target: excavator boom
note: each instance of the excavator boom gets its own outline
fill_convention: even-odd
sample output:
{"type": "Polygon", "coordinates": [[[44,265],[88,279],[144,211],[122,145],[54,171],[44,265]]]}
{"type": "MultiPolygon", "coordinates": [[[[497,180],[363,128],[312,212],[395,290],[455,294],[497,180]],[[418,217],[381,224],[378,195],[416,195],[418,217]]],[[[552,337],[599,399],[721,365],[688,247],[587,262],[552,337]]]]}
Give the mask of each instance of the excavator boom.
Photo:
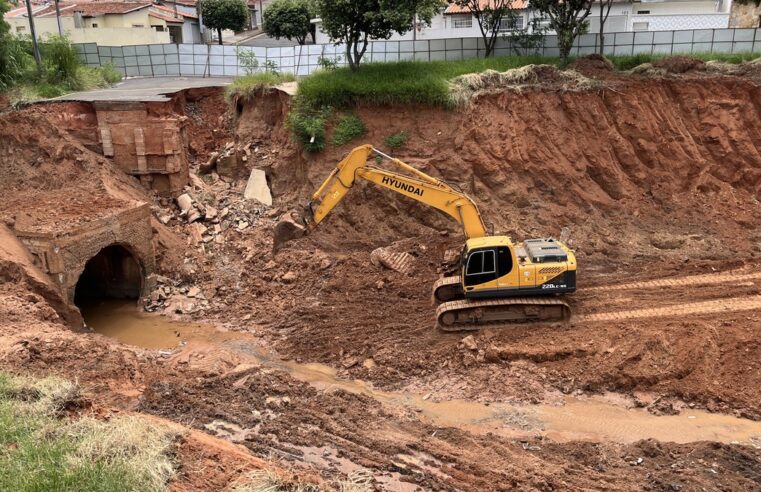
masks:
{"type": "Polygon", "coordinates": [[[485,237],[487,233],[480,213],[474,201],[464,193],[453,188],[448,184],[383,153],[369,145],[364,145],[353,150],[333,171],[313,195],[310,203],[311,217],[306,217],[306,225],[312,229],[318,224],[340,203],[357,179],[362,179],[391,190],[444,212],[461,225],[467,238],[485,237]],[[412,176],[398,172],[383,169],[367,164],[368,158],[374,153],[389,160],[398,167],[412,176]]]}

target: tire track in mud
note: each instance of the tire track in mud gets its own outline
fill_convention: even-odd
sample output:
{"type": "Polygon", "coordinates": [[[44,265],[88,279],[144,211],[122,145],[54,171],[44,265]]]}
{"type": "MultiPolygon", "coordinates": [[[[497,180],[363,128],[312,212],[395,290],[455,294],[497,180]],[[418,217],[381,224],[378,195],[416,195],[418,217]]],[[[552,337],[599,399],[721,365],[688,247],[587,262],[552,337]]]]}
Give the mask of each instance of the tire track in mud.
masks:
{"type": "Polygon", "coordinates": [[[725,272],[664,279],[634,282],[622,284],[605,285],[589,287],[582,289],[586,292],[599,291],[617,291],[637,289],[650,289],[664,287],[674,287],[700,285],[723,284],[737,284],[748,281],[761,279],[761,272],[749,273],[725,272]]]}
{"type": "Polygon", "coordinates": [[[748,311],[761,309],[761,295],[740,297],[688,303],[676,305],[660,307],[607,312],[575,316],[573,321],[580,322],[617,321],[632,319],[672,317],[743,311],[748,311]]]}

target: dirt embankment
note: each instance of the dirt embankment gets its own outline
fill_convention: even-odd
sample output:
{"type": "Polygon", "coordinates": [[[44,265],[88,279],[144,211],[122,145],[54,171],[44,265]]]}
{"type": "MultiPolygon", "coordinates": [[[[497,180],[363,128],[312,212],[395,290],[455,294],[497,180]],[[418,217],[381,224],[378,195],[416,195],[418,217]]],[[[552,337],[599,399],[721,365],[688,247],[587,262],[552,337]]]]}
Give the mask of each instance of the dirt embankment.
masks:
{"type": "MultiPolygon", "coordinates": [[[[620,290],[621,286],[650,279],[666,279],[736,269],[749,273],[760,252],[761,134],[757,126],[760,89],[753,81],[732,77],[620,77],[613,89],[573,92],[524,89],[480,96],[469,108],[454,112],[427,108],[356,108],[369,131],[361,140],[381,146],[385,137],[400,131],[410,132],[410,142],[392,153],[426,172],[455,184],[474,197],[494,230],[520,238],[556,235],[567,227],[580,264],[579,293],[570,298],[581,320],[588,314],[758,295],[757,281],[730,280],[716,285],[665,285],[620,290]],[[609,294],[603,286],[616,284],[620,289],[609,294]]],[[[383,387],[408,387],[444,396],[540,400],[563,391],[617,391],[653,393],[642,401],[658,400],[669,409],[675,397],[715,409],[761,418],[749,389],[758,381],[759,347],[752,340],[761,329],[758,312],[675,314],[607,323],[577,321],[566,327],[529,325],[477,334],[479,351],[462,350],[460,336],[435,333],[428,288],[441,269],[445,250],[461,247],[461,234],[447,218],[386,191],[360,183],[313,236],[295,243],[271,262],[268,233],[255,233],[234,246],[248,261],[233,277],[242,286],[220,293],[227,306],[216,315],[228,321],[250,314],[286,356],[330,363],[352,377],[368,379],[383,387]],[[403,239],[398,247],[416,256],[415,274],[406,276],[370,265],[369,251],[403,239]],[[299,279],[279,280],[291,270],[299,279]],[[356,362],[373,359],[371,369],[356,362]]],[[[285,114],[279,94],[251,102],[239,116],[237,138],[276,141],[277,158],[268,167],[279,207],[303,203],[352,145],[309,156],[284,141],[282,125],[257,127],[265,107],[268,114],[285,114]]]]}

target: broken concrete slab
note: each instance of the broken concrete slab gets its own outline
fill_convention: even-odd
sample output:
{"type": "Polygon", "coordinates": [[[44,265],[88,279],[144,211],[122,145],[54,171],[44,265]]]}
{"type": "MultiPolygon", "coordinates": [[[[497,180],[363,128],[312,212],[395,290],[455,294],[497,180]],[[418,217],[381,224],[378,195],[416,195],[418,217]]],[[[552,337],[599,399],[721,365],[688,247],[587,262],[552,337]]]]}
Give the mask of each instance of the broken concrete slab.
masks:
{"type": "Polygon", "coordinates": [[[265,205],[270,206],[272,205],[272,195],[266,180],[266,175],[264,171],[260,169],[252,169],[251,173],[244,192],[244,198],[249,199],[254,199],[265,205]]]}

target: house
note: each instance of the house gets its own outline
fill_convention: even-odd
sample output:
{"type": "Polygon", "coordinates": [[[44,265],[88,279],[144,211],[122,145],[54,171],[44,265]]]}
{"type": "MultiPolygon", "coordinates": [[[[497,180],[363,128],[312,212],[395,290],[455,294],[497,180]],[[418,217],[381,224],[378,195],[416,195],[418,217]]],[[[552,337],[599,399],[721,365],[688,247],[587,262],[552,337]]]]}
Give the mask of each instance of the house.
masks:
{"type": "MultiPolygon", "coordinates": [[[[73,43],[96,43],[102,46],[113,46],[143,44],[163,44],[173,42],[197,42],[201,40],[197,17],[192,14],[178,11],[146,1],[126,2],[118,2],[60,1],[59,5],[61,25],[64,32],[73,43]]],[[[32,6],[37,36],[43,39],[49,35],[59,34],[54,3],[32,6]]],[[[30,34],[30,29],[26,6],[9,11],[4,17],[11,27],[12,32],[19,34],[30,34]]]]}
{"type": "Polygon", "coordinates": [[[730,27],[743,28],[756,28],[761,27],[761,6],[755,6],[755,3],[743,4],[733,2],[731,6],[730,17],[730,27]]]}
{"type": "MultiPolygon", "coordinates": [[[[728,28],[732,0],[646,0],[634,2],[623,0],[615,0],[605,24],[605,32],[658,31],[666,30],[728,28]]],[[[393,34],[390,40],[419,40],[482,37],[476,18],[465,8],[450,4],[432,19],[431,26],[420,24],[415,29],[402,35],[393,34]]],[[[506,35],[519,31],[531,32],[535,25],[545,26],[549,23],[539,12],[531,8],[530,0],[514,0],[513,5],[514,15],[504,19],[499,28],[500,32],[506,35]]],[[[589,24],[588,32],[593,33],[599,32],[600,20],[600,3],[595,3],[587,20],[589,24]]],[[[317,18],[317,44],[330,42],[329,38],[320,28],[321,21],[317,18]]],[[[493,0],[481,0],[485,3],[493,0]]]]}

